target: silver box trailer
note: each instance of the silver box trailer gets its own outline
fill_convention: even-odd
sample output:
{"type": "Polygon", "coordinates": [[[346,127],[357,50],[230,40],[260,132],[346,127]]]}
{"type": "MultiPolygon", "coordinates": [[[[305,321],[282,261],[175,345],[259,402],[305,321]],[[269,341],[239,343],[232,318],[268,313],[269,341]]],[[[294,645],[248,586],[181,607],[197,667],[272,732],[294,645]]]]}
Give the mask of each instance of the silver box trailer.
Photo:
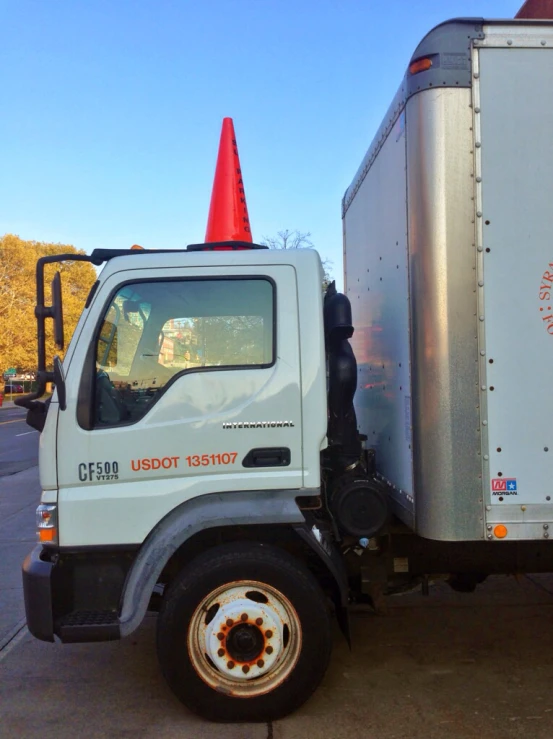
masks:
{"type": "Polygon", "coordinates": [[[376,451],[378,473],[388,482],[395,514],[419,536],[440,541],[513,540],[544,540],[553,529],[553,395],[550,388],[553,363],[553,97],[553,22],[459,19],[444,23],[427,34],[414,53],[408,72],[343,201],[344,256],[346,291],[352,303],[355,332],[353,343],[360,373],[355,405],[360,428],[376,451]]]}

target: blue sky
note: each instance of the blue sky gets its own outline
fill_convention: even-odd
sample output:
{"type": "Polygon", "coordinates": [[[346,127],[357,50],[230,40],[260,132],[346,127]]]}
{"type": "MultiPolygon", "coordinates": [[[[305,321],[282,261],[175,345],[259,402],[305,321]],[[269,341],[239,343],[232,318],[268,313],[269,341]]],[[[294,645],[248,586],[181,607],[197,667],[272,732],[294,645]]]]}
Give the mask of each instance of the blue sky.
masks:
{"type": "Polygon", "coordinates": [[[127,247],[136,242],[150,248],[176,248],[203,241],[222,117],[234,118],[254,241],[284,229],[308,231],[321,254],[333,260],[335,277],[341,275],[341,200],[401,80],[410,57],[421,37],[439,22],[455,16],[513,17],[523,0],[316,0],[0,0],[2,92],[3,112],[0,121],[0,233],[15,233],[26,239],[69,243],[89,251],[96,247],[127,247]]]}

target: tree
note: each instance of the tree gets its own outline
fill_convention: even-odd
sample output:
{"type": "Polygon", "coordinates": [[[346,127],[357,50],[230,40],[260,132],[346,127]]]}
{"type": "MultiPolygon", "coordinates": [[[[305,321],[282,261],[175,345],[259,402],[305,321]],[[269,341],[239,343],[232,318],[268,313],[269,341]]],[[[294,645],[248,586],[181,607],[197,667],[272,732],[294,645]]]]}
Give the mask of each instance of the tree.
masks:
{"type": "MultiPolygon", "coordinates": [[[[65,253],[85,254],[74,246],[22,240],[17,235],[7,234],[0,238],[0,372],[15,366],[20,373],[36,370],[37,356],[36,320],[34,314],[36,299],[35,269],[38,258],[42,256],[65,253]]],[[[97,276],[91,263],[68,262],[45,266],[45,301],[48,306],[51,302],[50,283],[56,271],[61,272],[62,284],[65,340],[67,345],[72,335],[92,284],[97,276]]],[[[46,362],[50,364],[55,353],[59,353],[54,345],[52,320],[46,320],[46,362]]]]}
{"type": "Polygon", "coordinates": [[[276,237],[264,237],[260,244],[267,246],[271,249],[289,249],[314,248],[314,244],[310,241],[311,233],[309,232],[301,232],[297,230],[292,231],[288,230],[278,231],[276,237]]]}
{"type": "MultiPolygon", "coordinates": [[[[276,237],[264,237],[260,243],[271,249],[292,249],[315,248],[310,238],[312,233],[308,232],[301,232],[298,230],[291,231],[287,229],[277,232],[276,237]]],[[[324,274],[323,287],[324,292],[332,280],[331,271],[332,261],[326,258],[321,258],[324,274]]]]}

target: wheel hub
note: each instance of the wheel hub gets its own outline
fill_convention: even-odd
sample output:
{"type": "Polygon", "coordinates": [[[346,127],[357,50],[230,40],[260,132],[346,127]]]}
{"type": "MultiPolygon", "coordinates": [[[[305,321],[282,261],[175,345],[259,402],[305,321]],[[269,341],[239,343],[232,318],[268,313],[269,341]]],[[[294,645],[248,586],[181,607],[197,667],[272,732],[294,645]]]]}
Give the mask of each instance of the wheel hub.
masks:
{"type": "Polygon", "coordinates": [[[250,680],[261,676],[269,672],[280,658],[283,650],[283,628],[286,616],[277,602],[258,603],[246,598],[242,588],[230,588],[219,600],[219,608],[210,623],[205,626],[205,647],[206,653],[217,669],[235,680],[250,680]]]}
{"type": "Polygon", "coordinates": [[[259,627],[248,623],[244,624],[240,623],[230,629],[226,638],[226,648],[230,656],[237,662],[241,663],[250,662],[257,659],[262,655],[265,645],[265,639],[264,635],[259,627]]]}

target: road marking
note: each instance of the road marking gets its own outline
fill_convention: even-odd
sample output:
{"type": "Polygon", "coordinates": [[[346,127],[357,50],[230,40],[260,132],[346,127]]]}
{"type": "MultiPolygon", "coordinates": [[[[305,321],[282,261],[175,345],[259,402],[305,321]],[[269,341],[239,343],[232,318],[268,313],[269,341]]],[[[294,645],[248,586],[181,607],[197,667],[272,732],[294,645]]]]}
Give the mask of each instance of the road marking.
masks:
{"type": "Polygon", "coordinates": [[[4,660],[12,650],[16,648],[21,641],[29,634],[29,632],[26,626],[26,621],[24,618],[11,632],[0,648],[0,663],[4,660]]]}
{"type": "Polygon", "coordinates": [[[31,430],[33,431],[25,432],[20,434],[16,434],[16,437],[19,437],[34,433],[38,433],[37,432],[36,430],[31,430]]]}
{"type": "Polygon", "coordinates": [[[25,422],[25,419],[23,418],[19,419],[17,419],[1,422],[0,421],[0,426],[10,424],[12,423],[25,422]]]}

